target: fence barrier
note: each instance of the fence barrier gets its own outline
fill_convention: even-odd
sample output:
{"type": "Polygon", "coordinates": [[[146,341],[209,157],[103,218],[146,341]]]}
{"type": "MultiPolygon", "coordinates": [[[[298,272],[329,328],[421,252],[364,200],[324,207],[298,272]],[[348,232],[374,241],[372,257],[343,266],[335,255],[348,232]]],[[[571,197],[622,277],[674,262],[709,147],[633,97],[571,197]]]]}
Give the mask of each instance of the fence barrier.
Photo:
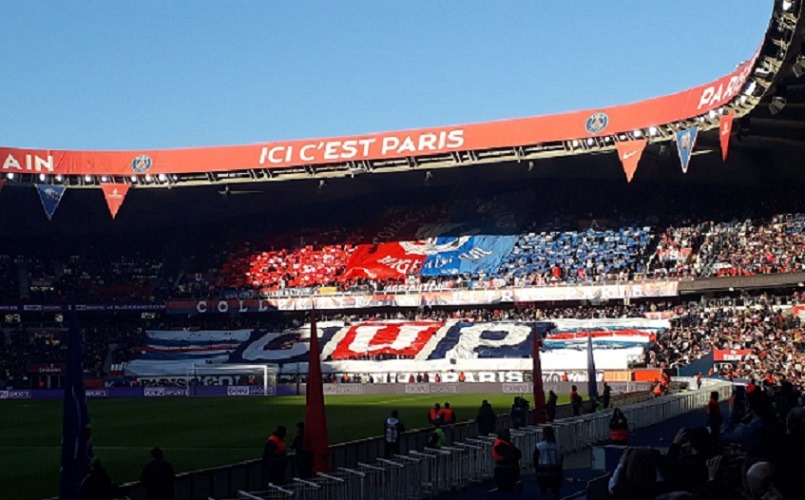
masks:
{"type": "MultiPolygon", "coordinates": [[[[407,499],[427,497],[494,477],[494,463],[490,454],[494,436],[479,436],[475,421],[444,426],[447,443],[439,449],[427,448],[426,443],[430,429],[413,430],[401,435],[401,454],[388,459],[383,459],[384,445],[382,436],[330,446],[330,465],[333,472],[305,480],[295,478],[285,486],[269,485],[259,459],[226,466],[179,474],[176,480],[176,499],[237,498],[251,500],[288,498],[318,500],[343,498],[407,499]]],[[[614,395],[611,400],[611,409],[573,417],[570,405],[557,406],[556,421],[549,424],[533,425],[511,430],[513,443],[524,452],[521,467],[527,470],[533,468],[531,451],[541,439],[545,425],[552,425],[556,430],[557,440],[565,453],[572,453],[608,439],[612,407],[619,407],[627,417],[631,430],[646,427],[705,406],[711,390],[717,390],[725,400],[729,395],[732,385],[721,381],[704,379],[702,389],[668,395],[655,399],[647,392],[614,395]]],[[[139,482],[123,485],[124,493],[134,500],[144,497],[145,490],[139,482]]],[[[510,427],[509,415],[498,415],[497,429],[510,427]]],[[[675,379],[695,388],[695,379],[675,379]]]]}

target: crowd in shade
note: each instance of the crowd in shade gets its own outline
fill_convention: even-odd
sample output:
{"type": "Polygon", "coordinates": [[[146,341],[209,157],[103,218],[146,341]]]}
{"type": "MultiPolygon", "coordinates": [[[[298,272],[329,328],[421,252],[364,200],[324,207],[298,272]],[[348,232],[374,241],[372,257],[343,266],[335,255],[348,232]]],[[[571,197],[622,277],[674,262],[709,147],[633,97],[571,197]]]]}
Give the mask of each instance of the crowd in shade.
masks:
{"type": "MultiPolygon", "coordinates": [[[[764,294],[702,302],[655,301],[623,305],[580,305],[497,307],[454,309],[437,308],[334,313],[324,311],[319,317],[321,321],[340,320],[347,322],[390,320],[441,320],[458,319],[476,322],[523,321],[558,319],[635,318],[658,315],[670,318],[670,325],[646,350],[641,361],[635,362],[635,367],[678,368],[686,366],[717,350],[734,350],[740,358],[721,363],[715,362],[703,370],[706,376],[755,381],[770,384],[786,381],[805,388],[805,327],[788,306],[801,303],[805,298],[798,293],[791,293],[782,297],[774,297],[764,294]]],[[[137,349],[146,344],[145,328],[187,328],[218,330],[245,328],[278,331],[297,326],[304,320],[300,313],[274,314],[270,320],[244,317],[198,320],[167,317],[151,322],[115,319],[94,321],[84,329],[84,367],[86,376],[98,377],[109,376],[120,364],[138,357],[137,349]]],[[[61,339],[64,328],[26,326],[4,329],[0,342],[0,380],[13,387],[36,385],[28,376],[27,365],[57,363],[63,359],[65,349],[61,339]]]]}
{"type": "MultiPolygon", "coordinates": [[[[765,217],[741,218],[722,223],[712,219],[671,219],[671,223],[661,223],[655,217],[578,220],[558,216],[513,233],[517,239],[496,270],[441,276],[421,277],[418,265],[412,265],[393,278],[375,279],[364,277],[345,278],[350,260],[358,245],[368,240],[357,231],[334,227],[254,238],[244,237],[212,242],[174,259],[163,250],[134,249],[122,254],[91,245],[86,251],[65,254],[41,252],[14,253],[7,250],[0,254],[0,297],[4,303],[26,302],[66,302],[70,291],[77,290],[76,300],[88,302],[156,302],[174,298],[212,298],[234,293],[257,295],[309,290],[319,287],[334,287],[341,291],[400,291],[416,289],[495,288],[517,286],[546,286],[622,282],[631,280],[693,278],[799,272],[805,269],[805,213],[788,213],[765,217]]],[[[419,248],[428,248],[426,241],[418,243],[419,248]]]]}

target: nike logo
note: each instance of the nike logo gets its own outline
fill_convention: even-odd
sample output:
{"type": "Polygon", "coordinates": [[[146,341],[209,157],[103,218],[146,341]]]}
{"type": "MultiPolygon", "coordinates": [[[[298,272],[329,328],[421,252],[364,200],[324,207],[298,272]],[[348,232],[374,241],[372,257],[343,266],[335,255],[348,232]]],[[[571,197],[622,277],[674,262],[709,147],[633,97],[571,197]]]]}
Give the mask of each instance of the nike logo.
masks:
{"type": "Polygon", "coordinates": [[[624,153],[623,158],[623,160],[627,160],[632,157],[639,153],[637,152],[639,151],[631,151],[633,152],[624,153]]]}

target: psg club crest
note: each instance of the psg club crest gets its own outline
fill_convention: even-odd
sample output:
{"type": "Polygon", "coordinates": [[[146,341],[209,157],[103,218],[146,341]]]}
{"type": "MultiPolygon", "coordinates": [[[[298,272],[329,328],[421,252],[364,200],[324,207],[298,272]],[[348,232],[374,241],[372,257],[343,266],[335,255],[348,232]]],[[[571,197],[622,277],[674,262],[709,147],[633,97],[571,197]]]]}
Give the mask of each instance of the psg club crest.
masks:
{"type": "Polygon", "coordinates": [[[145,173],[151,168],[152,164],[152,159],[147,155],[137,155],[132,161],[131,166],[133,171],[137,173],[145,173]]]}
{"type": "Polygon", "coordinates": [[[607,114],[603,112],[597,112],[593,114],[586,120],[585,125],[586,131],[591,134],[597,134],[603,132],[607,127],[609,122],[609,118],[607,114]]]}

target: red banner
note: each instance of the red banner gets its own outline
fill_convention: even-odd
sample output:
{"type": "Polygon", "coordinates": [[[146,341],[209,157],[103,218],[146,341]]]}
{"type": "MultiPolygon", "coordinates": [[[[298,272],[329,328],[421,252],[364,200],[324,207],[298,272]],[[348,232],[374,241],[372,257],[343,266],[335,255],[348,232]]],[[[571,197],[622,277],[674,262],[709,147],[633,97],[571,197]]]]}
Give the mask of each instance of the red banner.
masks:
{"type": "Polygon", "coordinates": [[[102,183],[101,187],[103,191],[105,199],[113,219],[115,218],[123,202],[130,187],[130,184],[124,184],[102,183]]]}
{"type": "Polygon", "coordinates": [[[742,360],[745,356],[750,354],[752,350],[746,349],[739,349],[737,350],[714,350],[714,361],[738,361],[742,360]]]}
{"type": "Polygon", "coordinates": [[[643,139],[630,141],[619,142],[615,145],[624,170],[628,182],[631,182],[643,152],[647,144],[647,140],[643,139]]]}
{"type": "Polygon", "coordinates": [[[443,322],[429,321],[391,323],[385,322],[363,322],[349,327],[344,336],[337,344],[331,356],[333,360],[357,359],[380,355],[397,356],[408,358],[414,358],[444,324],[443,322]]]}
{"type": "Polygon", "coordinates": [[[376,245],[367,244],[358,246],[348,261],[342,280],[347,281],[362,278],[377,280],[401,280],[417,271],[425,259],[428,246],[426,242],[393,242],[376,245]]]}
{"type": "Polygon", "coordinates": [[[719,130],[720,141],[723,161],[727,160],[729,146],[732,128],[734,120],[734,113],[730,113],[720,117],[719,130]]]}
{"type": "Polygon", "coordinates": [[[618,134],[699,116],[728,103],[740,93],[755,63],[756,55],[735,71],[711,83],[674,94],[625,105],[546,116],[503,120],[490,122],[333,138],[261,143],[253,145],[161,150],[99,151],[66,151],[39,149],[0,148],[0,172],[128,176],[132,175],[235,171],[262,168],[281,168],[354,161],[390,159],[441,154],[459,151],[491,149],[618,134]]]}

